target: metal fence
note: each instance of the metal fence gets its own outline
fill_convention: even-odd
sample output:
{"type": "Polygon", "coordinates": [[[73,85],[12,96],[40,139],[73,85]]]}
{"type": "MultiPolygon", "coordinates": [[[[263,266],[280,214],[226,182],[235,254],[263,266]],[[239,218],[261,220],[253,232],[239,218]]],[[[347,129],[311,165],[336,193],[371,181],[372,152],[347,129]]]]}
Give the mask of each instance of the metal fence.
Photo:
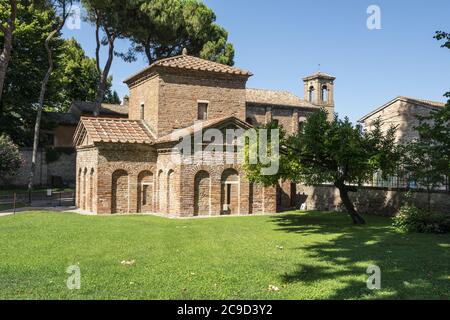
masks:
{"type": "MultiPolygon", "coordinates": [[[[414,190],[427,190],[427,186],[418,184],[413,178],[412,175],[402,170],[398,170],[398,174],[384,179],[381,173],[375,174],[372,180],[362,184],[362,186],[368,187],[385,188],[391,189],[414,190]]],[[[434,191],[445,191],[450,192],[450,177],[444,177],[444,183],[438,186],[433,188],[434,191]]]]}
{"type": "Polygon", "coordinates": [[[25,191],[5,193],[0,194],[0,211],[13,210],[23,207],[68,207],[75,206],[75,191],[59,191],[55,192],[50,189],[48,190],[32,192],[31,194],[25,191]]]}

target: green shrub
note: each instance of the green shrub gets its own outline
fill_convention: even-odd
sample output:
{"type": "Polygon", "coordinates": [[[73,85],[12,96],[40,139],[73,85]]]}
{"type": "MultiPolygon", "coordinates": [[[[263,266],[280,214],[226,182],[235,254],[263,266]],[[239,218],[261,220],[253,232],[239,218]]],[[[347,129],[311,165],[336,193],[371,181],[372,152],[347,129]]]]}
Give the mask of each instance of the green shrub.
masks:
{"type": "Polygon", "coordinates": [[[5,175],[12,176],[16,174],[22,165],[22,161],[19,150],[18,146],[14,144],[14,143],[10,137],[4,134],[0,134],[0,179],[5,175]]]}
{"type": "Polygon", "coordinates": [[[409,204],[402,207],[398,215],[394,219],[393,226],[398,230],[404,232],[434,233],[446,233],[450,232],[450,216],[446,214],[436,213],[427,213],[423,211],[412,205],[409,204]]]}

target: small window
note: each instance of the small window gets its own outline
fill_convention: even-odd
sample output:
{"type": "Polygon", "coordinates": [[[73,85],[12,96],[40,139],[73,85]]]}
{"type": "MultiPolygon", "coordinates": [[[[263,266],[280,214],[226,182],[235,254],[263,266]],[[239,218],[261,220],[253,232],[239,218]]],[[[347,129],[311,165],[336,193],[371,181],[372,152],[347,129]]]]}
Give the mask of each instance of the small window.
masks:
{"type": "Polygon", "coordinates": [[[314,102],[314,92],[315,90],[313,86],[312,85],[309,89],[309,100],[310,102],[314,102]]]}
{"type": "Polygon", "coordinates": [[[198,105],[198,120],[207,120],[208,118],[208,103],[204,102],[199,102],[198,105]]]}
{"type": "Polygon", "coordinates": [[[322,102],[327,103],[329,99],[328,88],[325,84],[322,88],[321,95],[322,102]]]}
{"type": "Polygon", "coordinates": [[[299,126],[298,129],[299,127],[299,132],[303,132],[304,128],[304,122],[302,121],[299,122],[299,126]]]}
{"type": "Polygon", "coordinates": [[[249,117],[246,119],[246,122],[251,125],[253,125],[253,119],[249,117]]]}
{"type": "Polygon", "coordinates": [[[277,126],[279,126],[279,120],[275,119],[271,121],[273,122],[272,123],[277,126]]]}
{"type": "Polygon", "coordinates": [[[143,102],[140,107],[140,119],[143,120],[144,120],[144,116],[145,114],[144,109],[145,111],[145,106],[143,102]]]}

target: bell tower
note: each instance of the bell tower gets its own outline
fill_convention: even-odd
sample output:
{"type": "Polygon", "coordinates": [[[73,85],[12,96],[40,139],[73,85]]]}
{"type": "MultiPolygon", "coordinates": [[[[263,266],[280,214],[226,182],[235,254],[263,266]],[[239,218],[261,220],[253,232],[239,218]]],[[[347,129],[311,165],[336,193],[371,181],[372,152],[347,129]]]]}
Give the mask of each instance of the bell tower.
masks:
{"type": "Polygon", "coordinates": [[[332,115],[334,112],[334,82],[336,78],[323,72],[318,72],[313,75],[307,77],[303,79],[304,83],[304,94],[305,100],[319,107],[324,107],[332,115]]]}

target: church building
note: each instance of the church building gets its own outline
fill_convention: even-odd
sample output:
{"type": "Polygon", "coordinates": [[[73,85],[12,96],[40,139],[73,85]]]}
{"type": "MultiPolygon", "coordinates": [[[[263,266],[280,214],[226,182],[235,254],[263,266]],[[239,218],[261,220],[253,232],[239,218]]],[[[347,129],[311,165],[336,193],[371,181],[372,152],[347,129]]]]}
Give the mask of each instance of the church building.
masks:
{"type": "MultiPolygon", "coordinates": [[[[181,157],[176,147],[180,142],[180,135],[194,136],[198,130],[217,129],[223,131],[231,128],[246,130],[256,125],[278,122],[288,134],[293,134],[300,130],[307,116],[319,108],[326,108],[332,116],[334,112],[334,77],[320,72],[304,79],[305,100],[289,92],[246,88],[251,72],[190,56],[185,50],[182,55],[160,60],[125,80],[129,88],[128,118],[98,117],[82,117],[74,137],[77,152],[76,159],[76,202],[80,210],[97,214],[116,214],[151,213],[181,217],[227,215],[246,215],[258,213],[273,213],[296,206],[296,185],[286,182],[277,187],[267,187],[249,182],[239,161],[205,161],[192,156],[192,161],[173,161],[181,157]]],[[[238,155],[224,152],[222,156],[234,158],[238,155]]]]}

